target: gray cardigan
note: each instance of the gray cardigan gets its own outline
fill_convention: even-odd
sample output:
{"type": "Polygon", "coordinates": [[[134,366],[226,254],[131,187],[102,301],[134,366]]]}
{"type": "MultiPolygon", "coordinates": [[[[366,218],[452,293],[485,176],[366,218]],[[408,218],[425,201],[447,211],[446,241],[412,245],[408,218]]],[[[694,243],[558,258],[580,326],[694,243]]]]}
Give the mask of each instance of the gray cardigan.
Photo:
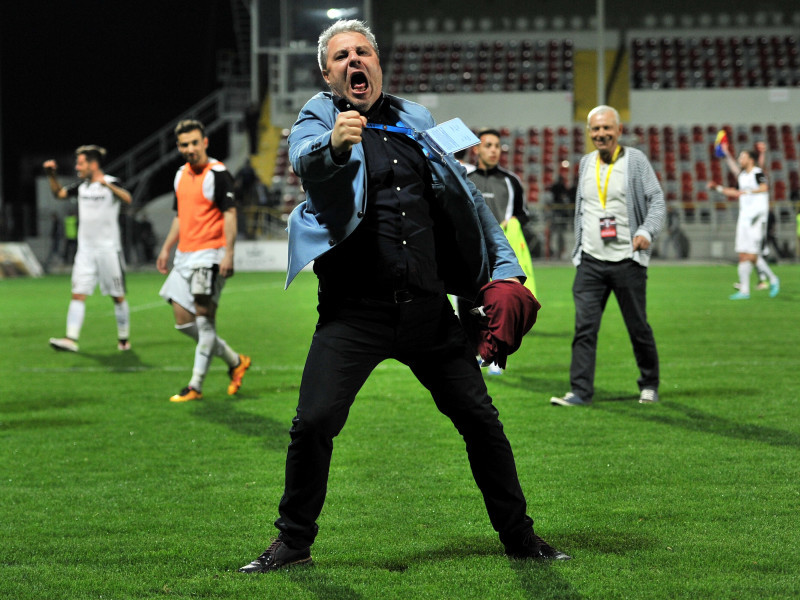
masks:
{"type": "MultiPolygon", "coordinates": [[[[626,195],[631,238],[640,235],[646,238],[652,243],[663,227],[666,216],[666,206],[662,189],[653,169],[644,153],[637,149],[625,146],[625,151],[628,155],[627,186],[626,195]]],[[[577,266],[581,263],[582,241],[583,197],[581,184],[587,168],[597,151],[582,156],[580,162],[575,209],[575,245],[572,255],[572,261],[577,266]]],[[[633,259],[644,267],[648,267],[652,246],[646,250],[641,250],[633,252],[633,259]]]]}

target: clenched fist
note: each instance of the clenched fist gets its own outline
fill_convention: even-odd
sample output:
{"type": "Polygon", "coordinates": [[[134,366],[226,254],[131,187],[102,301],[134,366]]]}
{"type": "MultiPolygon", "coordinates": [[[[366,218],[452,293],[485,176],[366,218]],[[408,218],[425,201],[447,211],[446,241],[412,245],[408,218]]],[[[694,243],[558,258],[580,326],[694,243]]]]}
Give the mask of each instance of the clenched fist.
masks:
{"type": "Polygon", "coordinates": [[[362,142],[362,132],[368,120],[358,112],[353,110],[339,113],[336,119],[333,130],[331,134],[331,145],[335,154],[342,154],[348,152],[352,146],[362,142]]]}

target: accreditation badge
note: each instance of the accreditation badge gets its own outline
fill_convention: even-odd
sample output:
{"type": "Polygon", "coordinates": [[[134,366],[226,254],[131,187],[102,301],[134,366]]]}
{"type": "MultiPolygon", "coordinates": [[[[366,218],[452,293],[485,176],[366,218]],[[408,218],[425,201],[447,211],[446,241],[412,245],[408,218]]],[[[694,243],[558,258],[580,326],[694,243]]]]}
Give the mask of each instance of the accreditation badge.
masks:
{"type": "Polygon", "coordinates": [[[605,242],[613,241],[617,239],[617,235],[616,220],[614,216],[605,216],[600,218],[600,231],[601,239],[605,242]]]}

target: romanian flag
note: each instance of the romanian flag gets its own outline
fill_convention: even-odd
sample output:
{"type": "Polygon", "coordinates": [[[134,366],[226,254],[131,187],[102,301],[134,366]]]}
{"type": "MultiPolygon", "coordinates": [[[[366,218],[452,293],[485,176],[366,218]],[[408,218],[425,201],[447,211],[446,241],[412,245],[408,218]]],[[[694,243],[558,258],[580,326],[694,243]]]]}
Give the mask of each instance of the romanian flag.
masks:
{"type": "Polygon", "coordinates": [[[715,142],[714,148],[715,156],[719,158],[723,158],[726,156],[723,149],[723,145],[728,146],[728,140],[726,131],[724,129],[718,131],[715,142]]]}

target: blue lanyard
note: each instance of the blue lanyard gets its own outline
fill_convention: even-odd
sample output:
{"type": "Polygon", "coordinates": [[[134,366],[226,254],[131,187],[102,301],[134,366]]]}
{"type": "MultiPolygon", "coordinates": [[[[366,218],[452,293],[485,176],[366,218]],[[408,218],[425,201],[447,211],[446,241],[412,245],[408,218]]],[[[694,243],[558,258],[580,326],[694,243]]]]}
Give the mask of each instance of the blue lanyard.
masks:
{"type": "Polygon", "coordinates": [[[415,138],[415,132],[413,129],[405,127],[379,124],[375,123],[367,123],[365,127],[372,129],[387,131],[389,132],[405,134],[413,139],[415,138]]]}
{"type": "MultiPolygon", "coordinates": [[[[398,122],[398,126],[373,123],[367,123],[366,127],[371,129],[403,134],[415,141],[419,142],[415,130],[411,128],[403,127],[401,122],[398,122]]],[[[428,149],[421,145],[420,146],[425,158],[430,156],[428,149]]]]}

